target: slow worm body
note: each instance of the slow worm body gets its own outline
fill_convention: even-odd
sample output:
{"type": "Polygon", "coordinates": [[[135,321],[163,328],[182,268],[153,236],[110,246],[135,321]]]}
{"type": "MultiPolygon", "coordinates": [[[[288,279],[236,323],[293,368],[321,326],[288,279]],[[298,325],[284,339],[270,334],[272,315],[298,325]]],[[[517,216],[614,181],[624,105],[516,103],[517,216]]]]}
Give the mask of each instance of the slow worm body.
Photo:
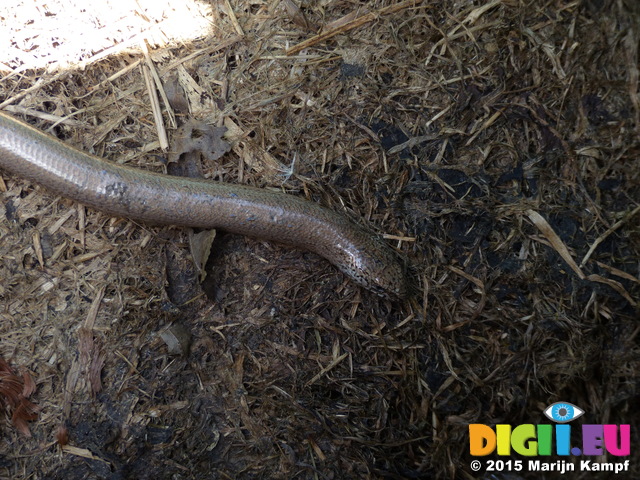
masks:
{"type": "Polygon", "coordinates": [[[14,174],[40,184],[58,194],[112,215],[154,224],[169,224],[188,227],[217,228],[230,232],[274,241],[312,251],[326,258],[359,284],[378,293],[395,295],[401,297],[406,294],[404,268],[397,254],[379,237],[342,216],[313,202],[286,194],[240,185],[228,184],[201,179],[171,176],[115,164],[73,148],[12,117],[0,112],[0,167],[14,174]]]}

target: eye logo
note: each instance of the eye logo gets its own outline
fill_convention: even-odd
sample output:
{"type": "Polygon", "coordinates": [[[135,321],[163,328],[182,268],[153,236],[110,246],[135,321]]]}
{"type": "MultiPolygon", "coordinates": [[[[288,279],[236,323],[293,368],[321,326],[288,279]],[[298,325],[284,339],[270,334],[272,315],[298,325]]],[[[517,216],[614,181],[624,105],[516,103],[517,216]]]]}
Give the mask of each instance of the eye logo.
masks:
{"type": "Polygon", "coordinates": [[[557,402],[552,404],[545,409],[544,414],[551,420],[558,423],[567,423],[581,416],[585,413],[582,409],[568,402],[557,402]]]}

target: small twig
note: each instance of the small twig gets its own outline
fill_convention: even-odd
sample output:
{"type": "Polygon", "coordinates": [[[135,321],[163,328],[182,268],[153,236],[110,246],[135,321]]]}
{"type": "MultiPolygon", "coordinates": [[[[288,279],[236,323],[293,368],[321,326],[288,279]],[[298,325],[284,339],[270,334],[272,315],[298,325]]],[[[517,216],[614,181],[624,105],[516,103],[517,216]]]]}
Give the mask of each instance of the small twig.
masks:
{"type": "Polygon", "coordinates": [[[377,11],[368,13],[345,23],[335,28],[328,30],[306,40],[292,47],[285,52],[288,56],[296,54],[309,47],[340,34],[359,27],[365,24],[373,21],[380,16],[392,14],[406,8],[413,7],[421,4],[423,0],[408,0],[381,9],[377,11]]]}
{"type": "Polygon", "coordinates": [[[229,0],[225,0],[225,2],[227,13],[234,27],[234,28],[238,34],[239,35],[244,37],[244,32],[238,21],[238,20],[232,7],[229,0]]]}
{"type": "Polygon", "coordinates": [[[232,36],[206,48],[198,50],[184,57],[179,58],[162,69],[161,76],[163,76],[178,66],[190,61],[199,56],[212,53],[227,48],[243,39],[239,36],[232,36]]]}
{"type": "Polygon", "coordinates": [[[91,460],[100,461],[104,463],[109,466],[113,465],[109,461],[102,458],[93,454],[90,450],[83,448],[73,446],[69,445],[63,445],[62,448],[63,452],[74,455],[89,459],[91,460]]]}
{"type": "Polygon", "coordinates": [[[137,67],[142,60],[138,59],[110,76],[106,79],[90,87],[88,93],[85,94],[77,98],[81,99],[93,94],[101,88],[104,84],[111,83],[120,77],[137,67]]]}
{"type": "MultiPolygon", "coordinates": [[[[628,293],[620,282],[595,274],[585,275],[581,268],[577,265],[566,246],[547,221],[538,213],[532,210],[528,210],[525,212],[534,225],[540,230],[549,242],[551,246],[563,259],[580,279],[595,282],[606,284],[615,290],[629,302],[629,304],[635,307],[637,303],[628,293]]],[[[640,209],[638,206],[631,214],[640,209]]]]}
{"type": "Polygon", "coordinates": [[[0,110],[6,106],[15,102],[28,95],[32,92],[41,88],[47,85],[55,82],[61,78],[70,74],[66,70],[55,75],[48,79],[40,78],[35,84],[30,87],[20,91],[20,92],[4,101],[5,102],[0,103],[0,110]]]}
{"type": "MultiPolygon", "coordinates": [[[[150,101],[150,105],[152,110],[157,131],[159,143],[161,148],[166,151],[169,146],[168,138],[164,124],[158,96],[158,90],[164,91],[160,82],[145,44],[141,45],[147,63],[142,65],[142,70],[146,86],[150,101]],[[154,89],[154,81],[158,87],[154,89]]],[[[165,104],[170,109],[168,100],[165,99],[165,104]]]]}
{"type": "Polygon", "coordinates": [[[579,266],[584,266],[595,250],[607,237],[639,212],[640,212],[640,206],[638,206],[620,220],[613,225],[605,232],[595,240],[582,260],[579,266]]]}
{"type": "Polygon", "coordinates": [[[345,359],[350,353],[344,353],[333,360],[329,365],[325,367],[312,378],[306,385],[307,387],[315,383],[319,379],[335,367],[345,359]]]}
{"type": "Polygon", "coordinates": [[[41,119],[56,125],[62,123],[69,126],[78,127],[83,127],[87,125],[79,120],[74,120],[67,117],[63,117],[39,111],[35,109],[23,107],[18,105],[7,105],[3,110],[22,115],[27,115],[41,119]]]}

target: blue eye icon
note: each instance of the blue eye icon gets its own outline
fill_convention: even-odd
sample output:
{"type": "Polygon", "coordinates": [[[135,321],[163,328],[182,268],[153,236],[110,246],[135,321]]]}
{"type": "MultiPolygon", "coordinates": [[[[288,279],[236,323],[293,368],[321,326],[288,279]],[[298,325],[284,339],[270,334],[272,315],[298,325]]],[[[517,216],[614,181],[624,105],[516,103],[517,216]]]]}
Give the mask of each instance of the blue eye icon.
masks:
{"type": "Polygon", "coordinates": [[[544,411],[544,414],[551,420],[558,423],[567,423],[579,417],[585,413],[582,409],[568,402],[556,402],[547,407],[544,411]]]}

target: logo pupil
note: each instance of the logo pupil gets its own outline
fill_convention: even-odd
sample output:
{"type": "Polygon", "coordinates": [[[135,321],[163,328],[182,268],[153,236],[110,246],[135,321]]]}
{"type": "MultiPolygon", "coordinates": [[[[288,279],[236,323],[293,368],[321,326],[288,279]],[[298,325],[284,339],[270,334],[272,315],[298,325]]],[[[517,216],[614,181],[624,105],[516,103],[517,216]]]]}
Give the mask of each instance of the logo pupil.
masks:
{"type": "Polygon", "coordinates": [[[548,419],[558,423],[568,423],[583,415],[585,412],[575,405],[568,402],[555,402],[547,407],[544,411],[544,414],[548,419]]]}

